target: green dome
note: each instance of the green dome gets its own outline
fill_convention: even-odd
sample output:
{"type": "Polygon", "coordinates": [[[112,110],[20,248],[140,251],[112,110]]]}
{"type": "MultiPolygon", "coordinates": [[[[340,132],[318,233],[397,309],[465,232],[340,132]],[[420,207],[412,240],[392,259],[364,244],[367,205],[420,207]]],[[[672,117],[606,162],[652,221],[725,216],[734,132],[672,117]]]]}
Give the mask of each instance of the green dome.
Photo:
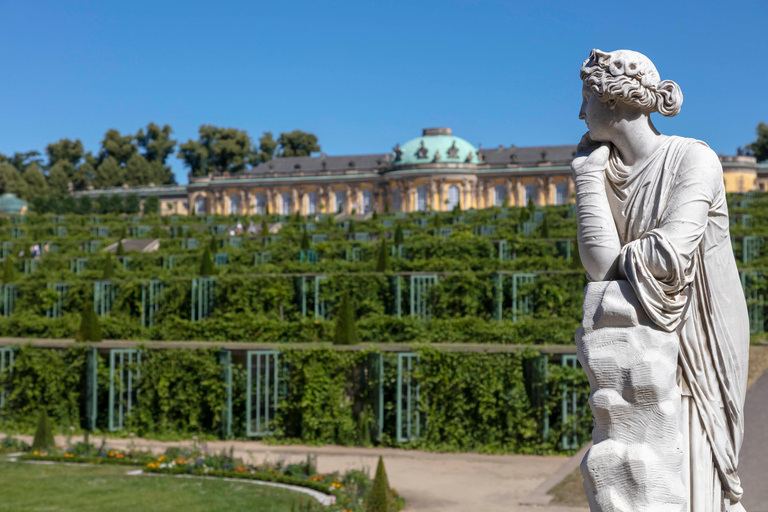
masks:
{"type": "Polygon", "coordinates": [[[15,214],[26,213],[28,207],[28,203],[11,193],[5,193],[0,196],[0,213],[15,214]]]}
{"type": "Polygon", "coordinates": [[[467,141],[452,135],[451,128],[434,128],[432,129],[424,129],[422,136],[409,141],[402,146],[395,146],[393,154],[393,166],[399,166],[421,164],[444,163],[468,163],[475,164],[479,163],[477,156],[477,149],[467,141]]]}

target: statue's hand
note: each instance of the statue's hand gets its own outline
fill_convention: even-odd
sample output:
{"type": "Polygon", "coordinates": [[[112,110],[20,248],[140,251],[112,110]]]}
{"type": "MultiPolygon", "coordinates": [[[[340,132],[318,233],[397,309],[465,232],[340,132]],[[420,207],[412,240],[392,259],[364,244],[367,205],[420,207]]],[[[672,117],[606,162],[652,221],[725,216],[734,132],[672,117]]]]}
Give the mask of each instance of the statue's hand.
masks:
{"type": "Polygon", "coordinates": [[[599,173],[604,172],[607,167],[610,151],[608,144],[596,142],[591,139],[587,132],[582,138],[577,148],[577,153],[571,165],[571,169],[575,177],[590,173],[599,173]]]}

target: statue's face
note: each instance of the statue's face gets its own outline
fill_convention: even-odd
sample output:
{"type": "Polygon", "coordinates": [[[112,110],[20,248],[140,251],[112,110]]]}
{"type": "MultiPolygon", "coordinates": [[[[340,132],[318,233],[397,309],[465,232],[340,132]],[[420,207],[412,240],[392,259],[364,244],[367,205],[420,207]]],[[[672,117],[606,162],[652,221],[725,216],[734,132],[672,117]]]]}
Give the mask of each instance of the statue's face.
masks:
{"type": "Polygon", "coordinates": [[[582,92],[583,101],[579,113],[579,118],[585,121],[589,130],[589,135],[591,139],[597,142],[606,142],[610,140],[611,128],[615,122],[616,112],[610,109],[608,104],[600,101],[586,85],[583,85],[582,92]]]}

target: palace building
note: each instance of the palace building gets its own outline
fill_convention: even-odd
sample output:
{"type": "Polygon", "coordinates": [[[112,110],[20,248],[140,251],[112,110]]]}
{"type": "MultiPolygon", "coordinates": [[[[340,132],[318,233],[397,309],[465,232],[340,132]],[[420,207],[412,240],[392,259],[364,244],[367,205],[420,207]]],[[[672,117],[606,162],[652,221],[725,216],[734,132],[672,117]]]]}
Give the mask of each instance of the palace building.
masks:
{"type": "MultiPolygon", "coordinates": [[[[280,214],[359,213],[382,212],[446,211],[507,205],[522,206],[531,201],[538,206],[563,204],[575,201],[570,166],[576,150],[576,145],[531,147],[501,146],[491,149],[476,147],[452,133],[450,128],[424,128],[422,135],[394,148],[390,153],[337,156],[316,156],[276,158],[237,174],[223,173],[189,178],[189,185],[121,188],[76,192],[75,195],[129,194],[136,193],[143,199],[151,195],[159,195],[162,214],[280,214]]],[[[727,193],[768,189],[768,164],[759,164],[750,156],[721,156],[727,193]]]]}

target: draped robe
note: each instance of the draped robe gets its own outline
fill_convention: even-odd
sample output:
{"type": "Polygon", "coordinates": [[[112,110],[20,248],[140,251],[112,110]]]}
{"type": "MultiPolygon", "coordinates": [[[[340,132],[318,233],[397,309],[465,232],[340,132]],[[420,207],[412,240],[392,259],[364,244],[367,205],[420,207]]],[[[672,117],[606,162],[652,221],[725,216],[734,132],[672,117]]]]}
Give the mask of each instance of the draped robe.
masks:
{"type": "Polygon", "coordinates": [[[739,502],[742,492],[737,470],[739,450],[743,439],[743,410],[746,388],[749,335],[748,313],[730,241],[727,206],[721,166],[718,158],[702,141],[670,136],[645,163],[629,172],[623,165],[616,149],[612,146],[606,173],[606,192],[622,247],[618,264],[620,278],[629,281],[646,313],[663,331],[679,333],[680,341],[678,364],[678,382],[682,391],[682,416],[680,426],[685,445],[683,478],[688,494],[688,510],[694,512],[718,512],[722,510],[743,510],[739,502]]]}

